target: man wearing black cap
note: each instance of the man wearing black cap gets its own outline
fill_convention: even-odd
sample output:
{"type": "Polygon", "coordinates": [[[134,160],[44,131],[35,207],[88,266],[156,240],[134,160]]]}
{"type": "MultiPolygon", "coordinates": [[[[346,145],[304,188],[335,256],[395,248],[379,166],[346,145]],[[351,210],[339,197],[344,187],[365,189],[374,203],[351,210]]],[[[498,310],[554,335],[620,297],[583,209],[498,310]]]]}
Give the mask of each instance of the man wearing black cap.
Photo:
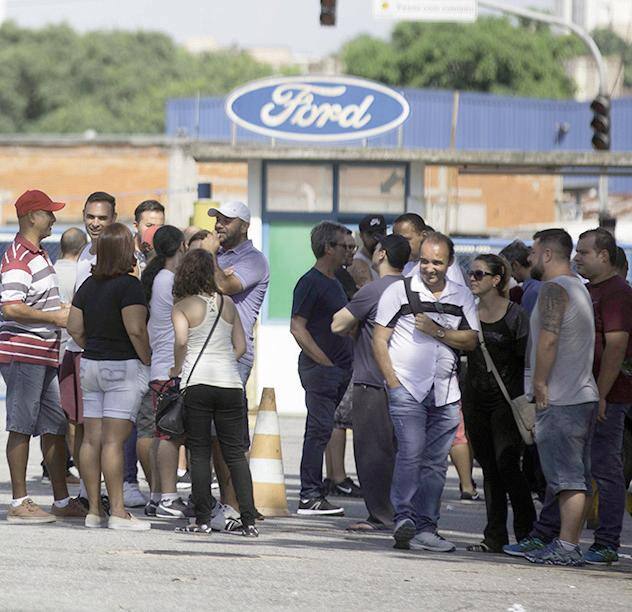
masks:
{"type": "Polygon", "coordinates": [[[61,408],[57,372],[59,361],[60,329],[66,327],[70,306],[60,302],[58,279],[47,252],[41,247],[41,241],[49,236],[56,220],[54,212],[61,210],[66,204],[52,201],[43,191],[31,190],[21,195],[15,203],[19,226],[15,239],[5,252],[0,269],[0,304],[3,320],[0,326],[0,371],[7,386],[6,401],[6,428],[9,433],[6,452],[11,475],[12,501],[7,514],[7,522],[27,524],[55,522],[56,518],[84,517],[86,512],[77,501],[69,497],[66,482],[66,454],[65,437],[67,426],[66,418],[61,408]],[[26,474],[31,436],[42,436],[42,450],[51,481],[55,500],[50,514],[44,511],[27,495],[26,474]]]}
{"type": "Polygon", "coordinates": [[[362,247],[358,250],[354,256],[353,264],[347,269],[354,279],[358,288],[373,280],[377,280],[379,276],[372,266],[372,259],[375,249],[381,238],[385,236],[387,232],[387,227],[385,219],[383,215],[376,214],[365,216],[359,223],[360,236],[362,243],[362,247]]]}

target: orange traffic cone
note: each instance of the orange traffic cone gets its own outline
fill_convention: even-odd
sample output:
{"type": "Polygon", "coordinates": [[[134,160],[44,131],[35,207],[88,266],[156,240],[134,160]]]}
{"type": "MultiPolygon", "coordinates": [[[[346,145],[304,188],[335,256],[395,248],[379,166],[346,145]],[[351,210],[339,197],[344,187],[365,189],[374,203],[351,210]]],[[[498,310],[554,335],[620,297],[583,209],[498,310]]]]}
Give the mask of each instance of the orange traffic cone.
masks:
{"type": "Polygon", "coordinates": [[[275,393],[273,388],[264,388],[257,415],[253,441],[250,454],[250,467],[253,483],[255,504],[258,510],[265,516],[289,516],[286,494],[278,417],[276,407],[275,393]]]}

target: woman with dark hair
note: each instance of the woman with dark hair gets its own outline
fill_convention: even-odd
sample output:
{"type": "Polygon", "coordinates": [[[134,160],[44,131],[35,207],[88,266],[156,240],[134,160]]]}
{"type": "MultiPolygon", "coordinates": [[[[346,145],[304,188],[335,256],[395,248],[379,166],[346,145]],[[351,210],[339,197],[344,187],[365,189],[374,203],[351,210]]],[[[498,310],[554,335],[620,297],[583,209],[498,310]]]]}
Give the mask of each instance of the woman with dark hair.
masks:
{"type": "Polygon", "coordinates": [[[240,509],[243,535],[253,537],[259,536],[255,524],[255,512],[251,475],[244,451],[243,388],[236,361],[246,350],[245,334],[232,299],[218,293],[214,280],[214,263],[211,254],[201,248],[188,251],[175,275],[173,293],[176,300],[172,316],[175,333],[175,364],[171,371],[171,377],[180,377],[182,386],[186,387],[184,406],[185,431],[190,455],[190,470],[196,522],[184,530],[211,534],[211,494],[209,484],[211,480],[211,423],[214,423],[222,453],[231,475],[240,509]]]}
{"type": "MultiPolygon", "coordinates": [[[[141,276],[141,280],[149,308],[150,315],[147,327],[152,354],[152,361],[149,379],[149,397],[144,398],[142,402],[151,402],[155,411],[158,394],[169,384],[169,371],[174,364],[174,331],[171,316],[173,305],[173,288],[175,273],[186,251],[183,232],[174,226],[166,225],[158,228],[154,235],[152,245],[154,256],[147,265],[141,276]]],[[[150,516],[156,515],[164,518],[183,517],[186,507],[177,492],[177,472],[179,448],[182,441],[161,435],[156,438],[151,450],[151,496],[144,512],[150,516]]]]}
{"type": "Polygon", "coordinates": [[[148,379],[147,367],[150,363],[151,357],[146,325],[147,314],[146,299],[139,280],[133,274],[136,265],[133,236],[127,227],[115,222],[104,229],[98,242],[96,264],[92,268],[92,274],[77,291],[74,297],[68,321],[68,332],[84,351],[81,360],[81,381],[84,415],[84,437],[80,452],[82,463],[82,474],[88,494],[89,512],[85,520],[86,527],[95,528],[103,526],[104,516],[100,494],[101,473],[103,473],[110,501],[110,515],[107,525],[110,529],[133,530],[145,530],[151,527],[150,523],[137,520],[125,510],[123,494],[123,446],[132,429],[148,379]]]}
{"type": "MultiPolygon", "coordinates": [[[[487,521],[483,541],[479,544],[468,546],[468,550],[479,552],[502,552],[502,546],[509,543],[507,525],[507,495],[513,508],[515,537],[518,542],[528,535],[535,519],[535,511],[529,485],[522,471],[520,461],[523,443],[514,419],[511,407],[507,402],[493,374],[489,371],[480,345],[469,354],[464,397],[464,413],[467,432],[476,458],[483,470],[487,521]]],[[[528,316],[522,307],[508,300],[508,290],[511,273],[508,262],[498,255],[486,254],[475,258],[468,273],[471,289],[474,295],[479,298],[478,313],[485,344],[510,397],[515,398],[523,393],[524,362],[529,326],[528,316]]]]}

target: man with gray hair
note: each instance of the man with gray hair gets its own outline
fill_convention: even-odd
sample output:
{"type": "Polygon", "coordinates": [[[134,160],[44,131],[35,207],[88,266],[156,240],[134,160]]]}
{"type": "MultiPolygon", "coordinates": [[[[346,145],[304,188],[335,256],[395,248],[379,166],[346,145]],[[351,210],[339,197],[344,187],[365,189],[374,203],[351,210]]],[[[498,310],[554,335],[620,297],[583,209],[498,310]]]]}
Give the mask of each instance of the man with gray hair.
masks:
{"type": "Polygon", "coordinates": [[[334,314],[348,303],[343,287],[335,277],[335,273],[344,261],[346,253],[345,237],[349,231],[342,225],[328,221],[323,221],[311,230],[311,247],[316,259],[315,265],[301,277],[294,288],[290,331],[301,349],[298,364],[298,371],[305,394],[307,417],[301,464],[301,487],[298,514],[344,516],[344,510],[330,503],[324,496],[322,476],[323,454],[331,437],[334,425],[334,413],[350,381],[353,353],[351,337],[332,334],[331,327],[334,314]]]}

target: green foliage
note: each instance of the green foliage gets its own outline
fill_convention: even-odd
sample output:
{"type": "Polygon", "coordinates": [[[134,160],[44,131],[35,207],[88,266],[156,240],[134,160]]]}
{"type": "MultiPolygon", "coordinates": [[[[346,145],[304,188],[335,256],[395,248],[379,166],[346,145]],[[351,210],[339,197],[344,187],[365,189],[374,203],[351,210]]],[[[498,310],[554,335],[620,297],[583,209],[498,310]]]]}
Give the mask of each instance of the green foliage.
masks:
{"type": "Polygon", "coordinates": [[[270,68],[258,63],[245,53],[238,50],[193,55],[177,45],[166,35],[154,32],[95,31],[81,35],[65,25],[50,26],[39,30],[24,29],[8,21],[0,27],[0,132],[81,132],[90,128],[102,133],[158,133],[164,130],[164,106],[168,97],[223,94],[240,84],[270,74],[270,68]]]}
{"type": "Polygon", "coordinates": [[[623,38],[611,30],[607,29],[599,29],[592,32],[592,36],[603,55],[618,56],[621,60],[623,68],[623,83],[625,87],[632,87],[632,44],[627,44],[623,38]]]}
{"type": "Polygon", "coordinates": [[[395,86],[428,87],[552,98],[566,98],[573,95],[574,83],[564,72],[563,60],[583,52],[583,45],[572,36],[554,36],[549,28],[521,27],[508,19],[485,17],[472,24],[401,22],[395,27],[388,43],[363,35],[346,44],[342,51],[342,59],[348,73],[369,78],[376,78],[395,86]]]}

